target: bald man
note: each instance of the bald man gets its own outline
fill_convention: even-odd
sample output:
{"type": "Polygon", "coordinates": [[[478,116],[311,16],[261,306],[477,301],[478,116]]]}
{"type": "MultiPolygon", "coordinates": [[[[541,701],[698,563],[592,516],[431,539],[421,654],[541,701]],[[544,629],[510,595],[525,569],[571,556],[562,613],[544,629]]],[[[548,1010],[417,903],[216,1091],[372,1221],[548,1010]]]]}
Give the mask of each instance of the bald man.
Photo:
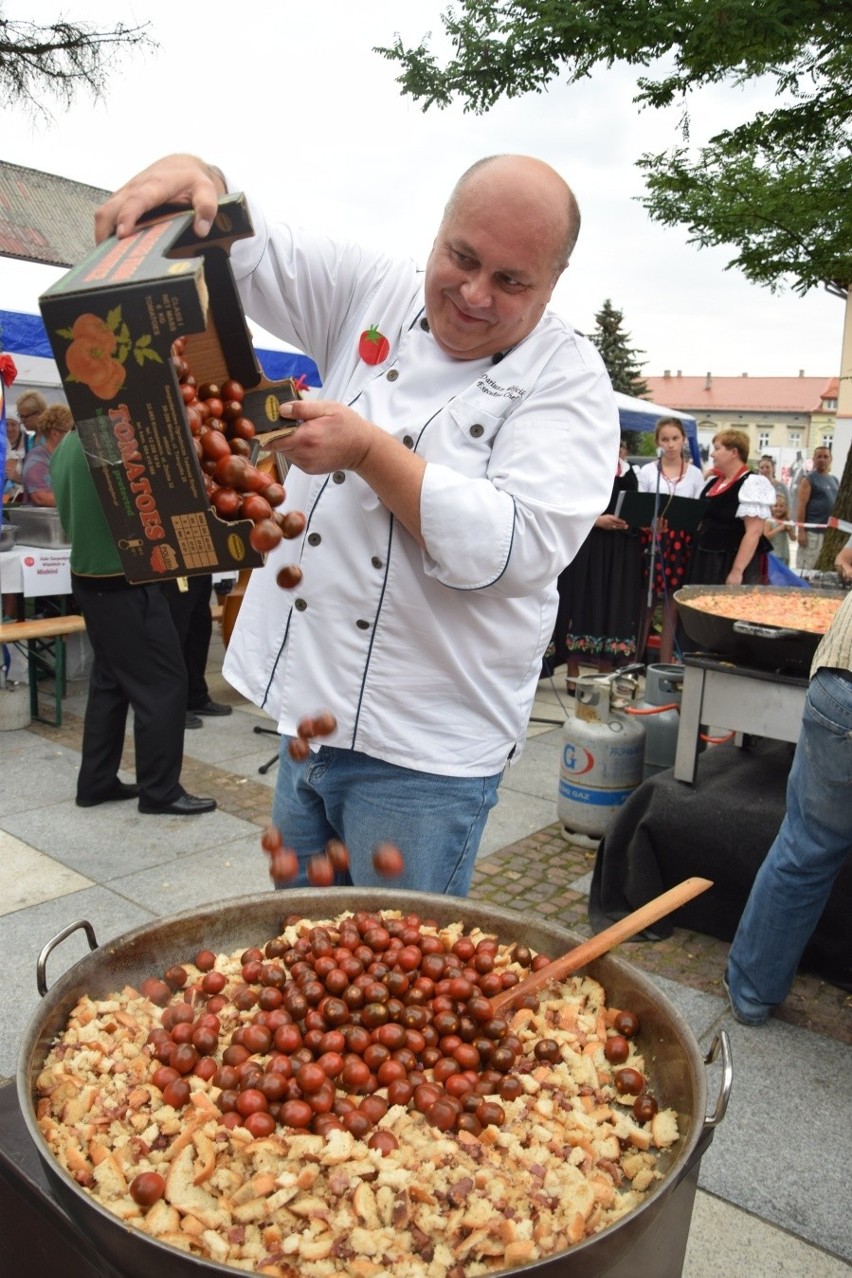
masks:
{"type": "MultiPolygon", "coordinates": [[[[284,737],[272,817],[303,866],[334,837],[348,844],[354,883],[379,886],[371,851],[382,840],[398,843],[406,861],[400,887],[466,895],[483,829],[506,764],[519,757],[557,604],[556,582],[608,502],[618,457],[618,416],[608,377],[595,347],[546,307],[574,246],[581,221],[574,195],[557,172],[533,156],[500,155],[477,162],[452,190],[424,272],[410,261],[285,225],[270,225],[250,200],[254,237],[235,243],[230,260],[247,316],[313,357],[323,379],[323,399],[282,406],[282,417],[301,424],[280,446],[290,464],[285,507],[308,515],[304,537],[270,554],[264,569],[253,573],[228,650],[224,674],[239,691],[274,716],[284,737]],[[330,709],[338,726],[303,763],[291,760],[286,745],[303,717],[330,709]],[[296,560],[304,575],[295,591],[277,587],[276,572],[296,560]]],[[[166,202],[192,204],[197,232],[206,235],[227,184],[221,171],[188,154],[161,160],[125,185],[97,212],[97,236],[130,234],[143,212],[166,202]]]]}

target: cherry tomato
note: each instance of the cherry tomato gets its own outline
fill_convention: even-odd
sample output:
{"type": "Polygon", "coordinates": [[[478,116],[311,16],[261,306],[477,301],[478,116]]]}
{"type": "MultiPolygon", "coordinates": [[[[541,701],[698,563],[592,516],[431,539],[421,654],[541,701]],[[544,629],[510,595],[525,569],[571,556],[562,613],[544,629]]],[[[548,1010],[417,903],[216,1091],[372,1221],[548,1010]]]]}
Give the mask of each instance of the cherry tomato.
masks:
{"type": "Polygon", "coordinates": [[[261,837],[261,845],[267,853],[272,853],[284,845],[281,834],[277,827],[273,825],[269,825],[264,830],[261,837]]]}
{"type": "Polygon", "coordinates": [[[129,1188],[130,1195],[139,1206],[150,1206],[157,1202],[163,1195],[166,1187],[164,1178],[156,1172],[150,1171],[139,1173],[131,1182],[129,1188]]]}
{"type": "Polygon", "coordinates": [[[283,537],[281,530],[272,519],[263,519],[252,527],[249,533],[249,541],[253,549],[262,554],[266,554],[280,544],[283,537]]]}
{"type": "Polygon", "coordinates": [[[617,1064],[623,1063],[627,1058],[629,1054],[629,1045],[626,1038],[620,1035],[613,1035],[608,1037],[604,1046],[604,1053],[605,1057],[610,1063],[617,1064]]]}
{"type": "Polygon", "coordinates": [[[171,1106],[175,1109],[179,1109],[184,1107],[188,1103],[190,1095],[190,1087],[188,1082],[183,1078],[179,1078],[169,1083],[163,1090],[163,1097],[164,1103],[171,1106]]]}
{"type": "Polygon", "coordinates": [[[222,398],[226,400],[235,400],[241,403],[245,395],[245,390],[242,384],[234,378],[227,378],[221,385],[219,392],[222,398]]]}
{"type": "Polygon", "coordinates": [[[276,576],[276,582],[280,589],[292,589],[299,585],[303,578],[303,573],[301,568],[295,564],[290,564],[282,567],[278,572],[276,576]]]}
{"type": "Polygon", "coordinates": [[[142,981],[140,988],[140,993],[156,1005],[164,1008],[172,998],[172,990],[166,982],[154,977],[149,977],[142,981]]]}
{"type": "Polygon", "coordinates": [[[631,1011],[622,1010],[618,1012],[614,1019],[614,1027],[618,1033],[622,1035],[626,1038],[631,1038],[639,1031],[640,1025],[639,1019],[637,1015],[631,1011]]]}
{"type": "Polygon", "coordinates": [[[327,856],[323,853],[310,859],[307,868],[307,875],[310,882],[316,886],[324,887],[331,886],[334,880],[334,868],[327,856]]]}
{"type": "Polygon", "coordinates": [[[256,523],[271,520],[272,508],[264,496],[256,492],[249,492],[242,500],[242,512],[245,517],[256,523]]]}
{"type": "Polygon", "coordinates": [[[658,1104],[654,1097],[648,1093],[644,1093],[636,1097],[632,1108],[634,1116],[638,1122],[643,1123],[650,1122],[658,1111],[658,1104]]]}
{"type": "Polygon", "coordinates": [[[211,503],[217,515],[221,518],[229,521],[239,518],[241,514],[242,499],[239,493],[233,488],[220,486],[214,489],[210,497],[211,503]]]}
{"type": "Polygon", "coordinates": [[[299,870],[299,863],[295,852],[291,848],[281,847],[272,854],[270,862],[270,877],[276,882],[289,882],[297,877],[299,870]]]}
{"type": "Polygon", "coordinates": [[[644,1090],[645,1080],[641,1073],[632,1067],[625,1067],[615,1072],[614,1081],[616,1089],[620,1094],[631,1094],[637,1096],[644,1090]]]}

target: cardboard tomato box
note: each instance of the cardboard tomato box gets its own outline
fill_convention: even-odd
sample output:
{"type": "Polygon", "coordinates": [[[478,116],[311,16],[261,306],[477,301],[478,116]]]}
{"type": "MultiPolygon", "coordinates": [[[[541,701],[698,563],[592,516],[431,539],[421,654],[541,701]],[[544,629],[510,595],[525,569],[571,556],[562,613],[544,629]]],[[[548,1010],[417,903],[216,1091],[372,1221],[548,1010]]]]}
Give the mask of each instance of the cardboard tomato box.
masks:
{"type": "Polygon", "coordinates": [[[260,566],[263,557],[249,546],[250,520],[224,521],[211,509],[171,355],[172,342],[179,337],[187,339],[183,354],[199,384],[232,377],[245,386],[244,414],[253,420],[259,433],[280,425],[279,405],[300,397],[292,380],[269,382],[258,365],[230,266],[229,251],[234,240],[253,234],[243,195],[224,196],[209,236],[199,241],[189,211],[164,210],[124,240],[108,239],[49,289],[38,301],[70,406],[127,579],[140,582],[260,566]]]}

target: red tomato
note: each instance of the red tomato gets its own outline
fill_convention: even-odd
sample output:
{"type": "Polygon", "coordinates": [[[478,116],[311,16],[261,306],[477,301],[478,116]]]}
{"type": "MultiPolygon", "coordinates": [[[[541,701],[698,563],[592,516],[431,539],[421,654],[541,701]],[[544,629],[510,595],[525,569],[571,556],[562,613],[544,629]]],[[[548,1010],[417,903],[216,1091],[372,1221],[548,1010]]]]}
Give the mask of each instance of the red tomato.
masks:
{"type": "Polygon", "coordinates": [[[371,325],[369,329],[363,331],[360,337],[358,351],[360,358],[369,365],[376,365],[386,360],[390,352],[390,346],[388,340],[379,331],[376,325],[371,325]]]}

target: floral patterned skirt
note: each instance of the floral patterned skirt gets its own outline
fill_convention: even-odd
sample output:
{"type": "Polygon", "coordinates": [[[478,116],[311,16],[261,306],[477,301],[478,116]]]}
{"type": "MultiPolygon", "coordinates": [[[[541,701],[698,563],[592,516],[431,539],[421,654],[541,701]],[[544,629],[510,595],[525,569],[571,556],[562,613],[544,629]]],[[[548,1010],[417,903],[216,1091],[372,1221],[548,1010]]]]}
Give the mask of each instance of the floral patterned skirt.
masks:
{"type": "Polygon", "coordinates": [[[558,578],[559,607],[553,639],[554,653],[551,664],[556,667],[568,660],[605,660],[617,667],[630,663],[636,656],[636,640],[642,600],[642,543],[638,533],[606,530],[593,528],[575,559],[558,578]]]}

